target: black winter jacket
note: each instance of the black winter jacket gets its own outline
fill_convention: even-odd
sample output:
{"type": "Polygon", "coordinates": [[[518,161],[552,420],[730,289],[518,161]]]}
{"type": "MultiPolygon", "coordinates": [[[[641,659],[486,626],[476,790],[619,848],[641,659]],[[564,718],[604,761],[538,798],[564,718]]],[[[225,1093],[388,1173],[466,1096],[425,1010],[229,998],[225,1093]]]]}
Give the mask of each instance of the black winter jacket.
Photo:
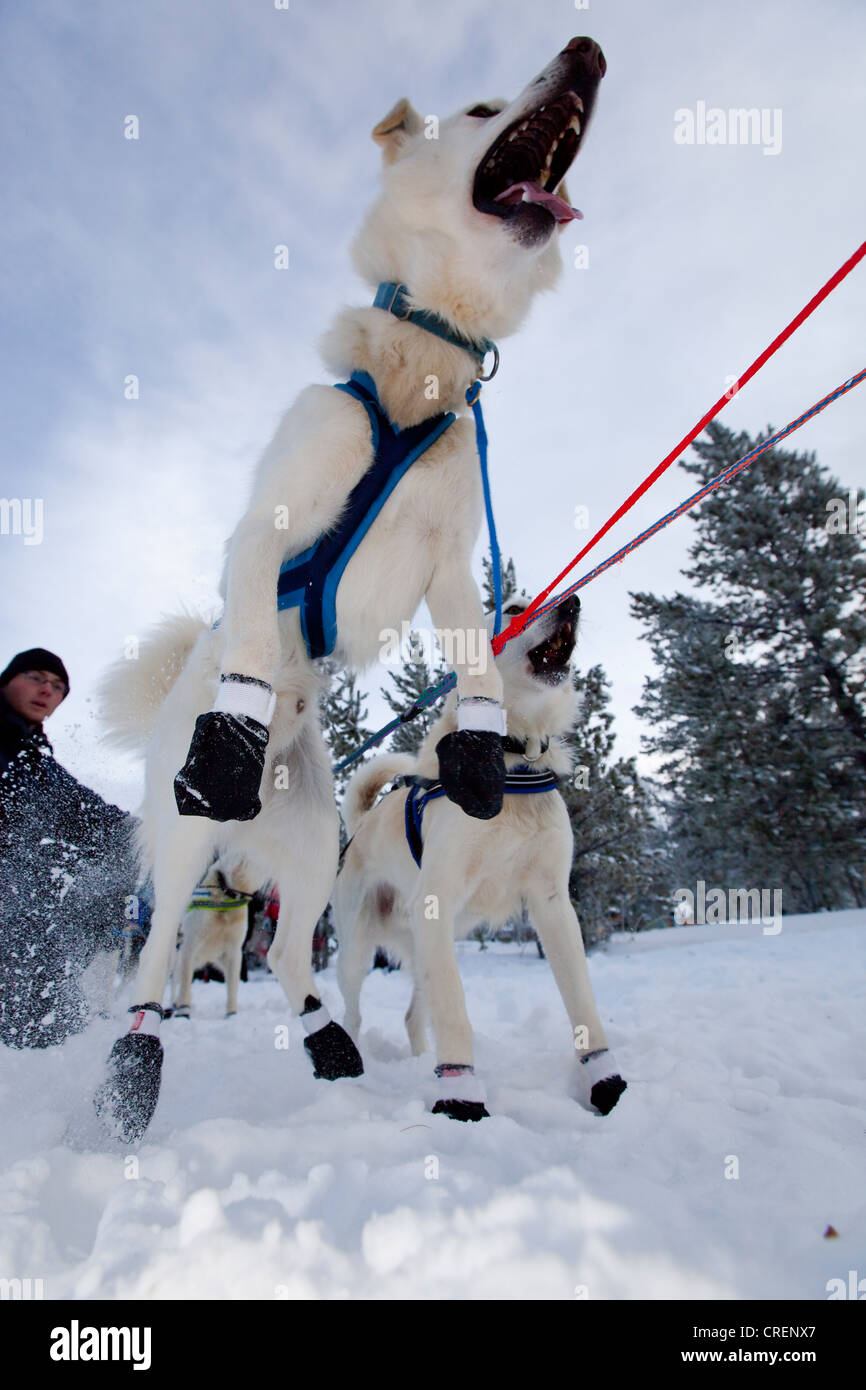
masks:
{"type": "Polygon", "coordinates": [[[85,1025],[87,1012],[77,979],[99,950],[111,950],[122,943],[126,901],[135,891],[134,819],[81,784],[57,762],[42,727],[32,725],[15,713],[0,690],[0,1040],[15,1046],[42,1046],[58,1042],[85,1025]]]}

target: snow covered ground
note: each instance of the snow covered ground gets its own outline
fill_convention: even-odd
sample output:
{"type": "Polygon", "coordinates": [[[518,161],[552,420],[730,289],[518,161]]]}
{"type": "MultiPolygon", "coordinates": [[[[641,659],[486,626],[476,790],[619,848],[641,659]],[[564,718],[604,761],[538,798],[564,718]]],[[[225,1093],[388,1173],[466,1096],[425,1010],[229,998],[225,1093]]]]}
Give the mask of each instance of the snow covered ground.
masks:
{"type": "MultiPolygon", "coordinates": [[[[629,1088],[609,1118],[591,1117],[571,1097],[570,1030],[546,962],[530,947],[461,945],[460,957],[492,1119],[465,1126],[424,1109],[433,1058],[411,1059],[401,1021],[410,986],[405,973],[373,972],[365,986],[364,1077],[332,1083],[314,1080],[296,1020],[289,1023],[289,1050],[274,1046],[288,1011],[273,978],[241,986],[240,1015],[225,1021],[222,985],[194,986],[194,1021],[165,1023],[166,1069],[162,1099],[146,1141],[136,1155],[93,1145],[89,1100],[119,1023],[101,1020],[57,1050],[0,1053],[0,1277],[42,1279],[45,1298],[697,1299],[825,1299],[827,1280],[866,1274],[866,969],[866,911],[785,919],[779,936],[763,935],[760,925],[683,928],[615,938],[590,960],[600,1010],[629,1088]],[[830,1223],[840,1238],[823,1238],[830,1223]]],[[[319,977],[327,1006],[342,1016],[333,967],[319,977]]]]}

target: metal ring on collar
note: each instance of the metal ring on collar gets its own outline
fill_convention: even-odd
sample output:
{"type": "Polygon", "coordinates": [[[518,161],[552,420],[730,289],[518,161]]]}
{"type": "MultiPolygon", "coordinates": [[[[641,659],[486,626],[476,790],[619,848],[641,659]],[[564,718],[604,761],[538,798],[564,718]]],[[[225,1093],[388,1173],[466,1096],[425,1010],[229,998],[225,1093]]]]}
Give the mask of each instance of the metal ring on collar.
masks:
{"type": "MultiPolygon", "coordinates": [[[[491,343],[485,357],[492,351],[494,355],[494,360],[492,368],[489,374],[479,376],[479,380],[482,382],[490,381],[496,374],[498,370],[500,361],[500,356],[498,348],[495,343],[491,343]]],[[[480,365],[483,365],[483,359],[480,365]]]]}
{"type": "Polygon", "coordinates": [[[408,292],[406,285],[398,283],[394,285],[393,292],[388,303],[381,306],[402,321],[408,320],[413,315],[407,298],[408,292]],[[401,303],[402,312],[394,307],[399,299],[401,303]]]}

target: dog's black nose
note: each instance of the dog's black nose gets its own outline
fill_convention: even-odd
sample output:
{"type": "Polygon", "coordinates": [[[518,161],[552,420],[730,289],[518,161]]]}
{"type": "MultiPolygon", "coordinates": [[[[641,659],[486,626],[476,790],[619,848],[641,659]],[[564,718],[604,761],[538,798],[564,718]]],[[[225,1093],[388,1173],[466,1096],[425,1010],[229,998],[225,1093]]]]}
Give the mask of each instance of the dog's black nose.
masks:
{"type": "Polygon", "coordinates": [[[563,51],[567,53],[571,52],[583,55],[590,70],[597,68],[602,78],[606,72],[606,61],[599,45],[589,37],[574,37],[563,51]]]}
{"type": "Polygon", "coordinates": [[[563,622],[574,621],[580,609],[580,600],[576,594],[572,594],[558,605],[556,611],[556,619],[559,623],[563,622]]]}

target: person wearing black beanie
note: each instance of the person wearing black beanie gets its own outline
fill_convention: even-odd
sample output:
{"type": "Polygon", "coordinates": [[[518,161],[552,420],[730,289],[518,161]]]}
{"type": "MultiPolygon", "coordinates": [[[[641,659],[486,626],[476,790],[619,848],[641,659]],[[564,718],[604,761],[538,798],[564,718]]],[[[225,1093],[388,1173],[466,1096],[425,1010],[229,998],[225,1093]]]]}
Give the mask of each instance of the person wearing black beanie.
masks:
{"type": "Polygon", "coordinates": [[[55,654],[45,649],[37,647],[19,653],[12,659],[0,675],[0,688],[4,688],[18,675],[24,673],[51,674],[57,676],[65,686],[65,694],[69,693],[70,687],[68,673],[62,660],[55,654]]]}
{"type": "Polygon", "coordinates": [[[79,986],[81,974],[100,951],[115,952],[123,938],[125,907],[135,889],[134,819],[79,782],[57,762],[42,725],[69,693],[69,677],[61,658],[41,647],[17,654],[0,674],[0,1042],[17,1047],[56,1045],[87,1024],[88,1004],[79,986]]]}
{"type": "Polygon", "coordinates": [[[60,658],[45,649],[35,648],[17,654],[0,674],[0,772],[28,745],[48,743],[41,734],[41,725],[67,696],[70,687],[68,673],[60,658]]]}

